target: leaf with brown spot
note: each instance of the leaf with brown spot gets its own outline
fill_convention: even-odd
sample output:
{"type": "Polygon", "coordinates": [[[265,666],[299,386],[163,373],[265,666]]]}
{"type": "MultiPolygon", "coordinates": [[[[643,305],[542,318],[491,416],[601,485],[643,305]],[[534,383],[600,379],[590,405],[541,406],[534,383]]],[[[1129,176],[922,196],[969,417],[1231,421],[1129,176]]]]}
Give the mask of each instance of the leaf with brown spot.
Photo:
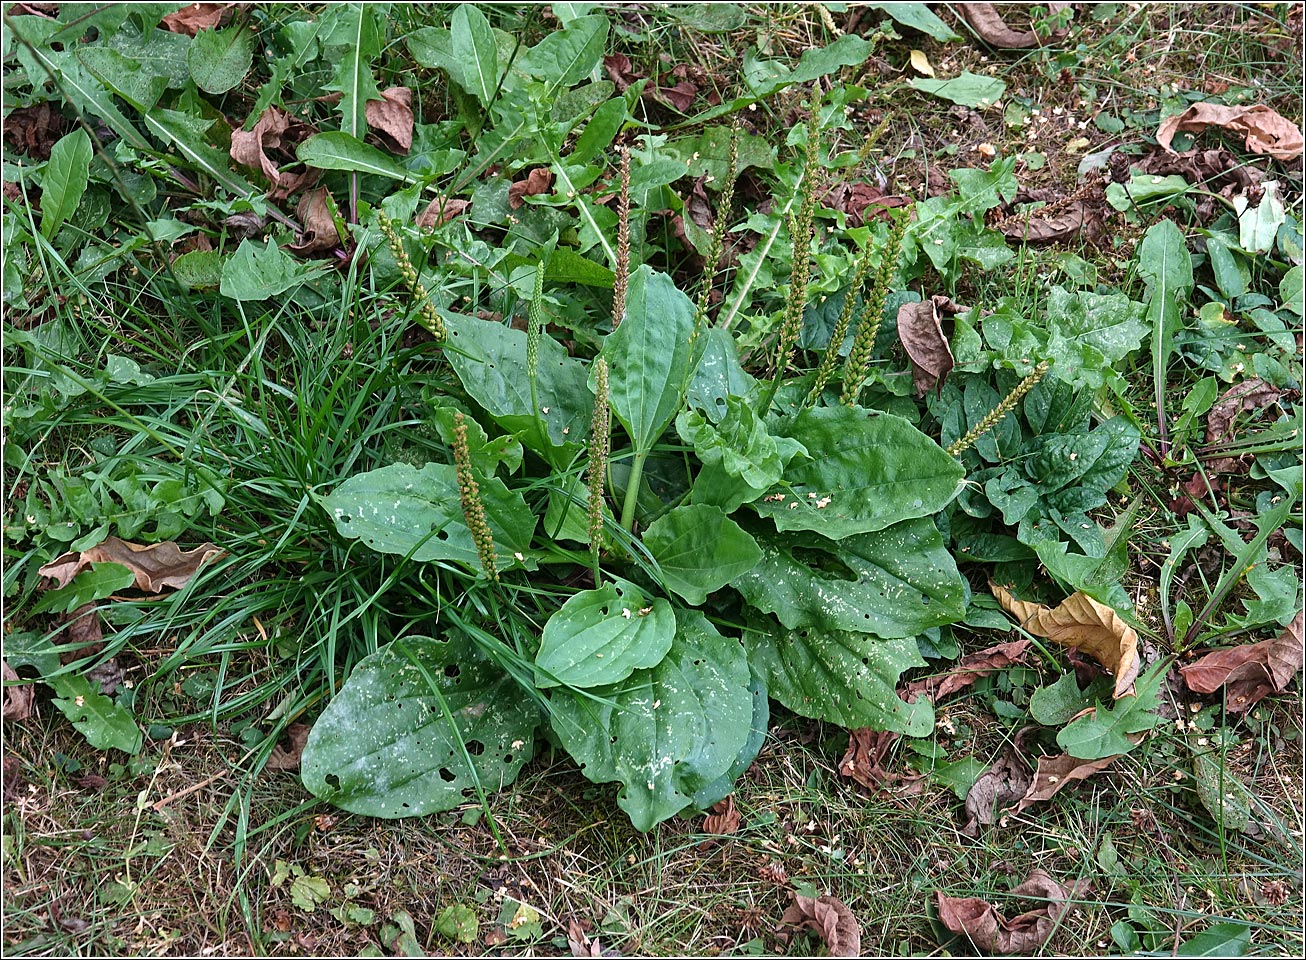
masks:
{"type": "Polygon", "coordinates": [[[1066,754],[1040,758],[1030,788],[1011,812],[1019,813],[1033,805],[1050,799],[1069,783],[1087,779],[1113,763],[1119,755],[1112,756],[1090,761],[1084,761],[1066,754]]]}
{"type": "Polygon", "coordinates": [[[510,208],[515,210],[521,208],[525,202],[524,197],[546,193],[550,190],[553,180],[553,174],[548,168],[538,167],[530,171],[525,180],[513,182],[510,186],[508,195],[510,208]]]}
{"type": "Polygon", "coordinates": [[[967,795],[964,806],[968,819],[961,832],[967,836],[974,837],[978,835],[978,825],[994,825],[1009,806],[1021,799],[1029,790],[1031,777],[1027,767],[1014,750],[1008,747],[993,765],[975,781],[967,795]]]}
{"type": "Polygon", "coordinates": [[[411,107],[413,93],[408,87],[394,86],[381,92],[381,99],[367,101],[365,109],[366,123],[390,151],[399,154],[407,154],[412,146],[414,119],[411,107]]]}
{"type": "Polygon", "coordinates": [[[463,214],[470,205],[470,201],[465,199],[451,199],[443,197],[436,197],[416,218],[416,223],[419,227],[428,228],[436,228],[463,214]]]}
{"type": "Polygon", "coordinates": [[[280,742],[274,746],[264,769],[279,771],[291,771],[299,769],[303,750],[311,728],[306,724],[292,723],[285,730],[283,739],[289,743],[289,747],[283,747],[280,742]]]}
{"type": "Polygon", "coordinates": [[[711,813],[706,816],[703,825],[703,833],[727,835],[737,832],[740,826],[741,818],[731,794],[711,807],[711,813]]]}
{"type": "Polygon", "coordinates": [[[20,721],[32,715],[33,687],[30,682],[23,682],[16,672],[6,661],[0,659],[0,673],[4,681],[2,715],[4,721],[20,721]]]}
{"type": "Polygon", "coordinates": [[[995,584],[989,583],[992,593],[1002,606],[1016,618],[1022,628],[1033,635],[1051,640],[1063,646],[1074,647],[1091,656],[1116,678],[1112,698],[1117,699],[1133,693],[1133,684],[1139,672],[1138,635],[1112,608],[1078,591],[1054,608],[1016,599],[1010,592],[995,584]]]}
{"type": "Polygon", "coordinates": [[[1080,880],[1067,887],[1054,880],[1044,871],[1035,868],[1024,882],[1011,891],[1011,896],[1048,901],[1046,905],[1008,920],[988,902],[978,898],[951,898],[936,890],[939,918],[952,933],[965,936],[979,949],[987,953],[1035,955],[1045,945],[1070,905],[1069,901],[1087,893],[1090,885],[1087,880],[1080,880]]]}
{"type": "Polygon", "coordinates": [[[912,366],[913,380],[917,396],[922,397],[932,390],[940,390],[954,365],[954,360],[943,326],[943,318],[965,310],[946,296],[936,295],[923,302],[902,304],[897,315],[897,327],[900,339],[908,354],[912,366]]]}
{"type": "Polygon", "coordinates": [[[1277,638],[1209,653],[1196,661],[1179,669],[1186,687],[1197,694],[1211,694],[1224,687],[1226,708],[1231,713],[1242,713],[1271,693],[1282,692],[1303,666],[1303,615],[1300,611],[1277,638]]]}
{"type": "Polygon", "coordinates": [[[302,226],[300,243],[288,246],[291,251],[303,257],[333,250],[342,246],[342,241],[337,230],[328,200],[329,195],[325,186],[319,186],[314,190],[303,195],[298,204],[296,213],[302,226]]]}
{"type": "Polygon", "coordinates": [[[792,893],[792,899],[781,919],[782,924],[814,931],[825,942],[830,956],[857,957],[861,955],[861,935],[860,926],[847,906],[838,899],[828,894],[815,898],[792,893]]]}
{"type": "Polygon", "coordinates": [[[58,587],[66,586],[76,575],[94,563],[113,562],[128,567],[135,576],[134,588],[150,593],[159,593],[165,588],[181,589],[196,575],[204,563],[225,555],[225,551],[208,541],[188,551],[182,551],[174,541],[145,545],[123,541],[116,537],[109,537],[100,544],[78,553],[66,553],[40,568],[40,575],[54,578],[58,587]]]}
{"type": "Polygon", "coordinates": [[[884,764],[894,743],[899,739],[899,734],[887,731],[878,731],[867,727],[849,731],[849,744],[839,766],[840,775],[849,777],[883,797],[896,796],[915,796],[923,792],[927,781],[926,774],[900,774],[889,771],[884,764]]]}
{"type": "Polygon", "coordinates": [[[161,23],[168,31],[193,37],[200,31],[217,27],[229,13],[236,9],[237,3],[221,3],[201,2],[194,3],[161,18],[161,23]]]}
{"type": "MultiPolygon", "coordinates": [[[[1022,31],[1011,28],[997,11],[993,3],[966,3],[958,6],[957,10],[978,36],[990,46],[1000,49],[1016,49],[1043,46],[1047,39],[1061,40],[1069,33],[1065,28],[1058,28],[1046,39],[1033,30],[1022,31]]],[[[1047,8],[1049,14],[1055,14],[1068,7],[1069,3],[1048,3],[1047,8]]]]}
{"type": "Polygon", "coordinates": [[[1217,400],[1207,415],[1206,441],[1209,445],[1231,439],[1234,435],[1233,422],[1239,413],[1258,410],[1278,400],[1282,391],[1259,379],[1253,378],[1241,382],[1226,390],[1217,400]]]}
{"type": "Polygon", "coordinates": [[[996,673],[1024,660],[1030,640],[1024,638],[990,647],[964,657],[947,673],[910,682],[903,687],[902,698],[911,703],[921,696],[925,696],[933,702],[969,686],[981,677],[996,673]]]}
{"type": "Polygon", "coordinates": [[[1250,152],[1267,155],[1282,161],[1295,160],[1303,154],[1303,136],[1301,130],[1273,109],[1263,104],[1232,107],[1203,102],[1193,104],[1182,112],[1163,121],[1156,134],[1157,143],[1169,153],[1177,153],[1170,145],[1177,132],[1199,134],[1210,126],[1216,126],[1244,137],[1245,145],[1250,152]]]}

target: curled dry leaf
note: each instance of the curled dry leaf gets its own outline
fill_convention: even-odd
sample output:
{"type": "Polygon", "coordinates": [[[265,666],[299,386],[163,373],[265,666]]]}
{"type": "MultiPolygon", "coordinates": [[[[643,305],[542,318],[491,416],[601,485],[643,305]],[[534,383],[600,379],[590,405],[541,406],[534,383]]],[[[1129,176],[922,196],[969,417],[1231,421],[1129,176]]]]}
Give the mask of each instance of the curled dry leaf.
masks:
{"type": "Polygon", "coordinates": [[[899,734],[887,731],[877,731],[870,728],[850,730],[849,744],[839,767],[840,774],[851,778],[874,791],[881,796],[914,796],[923,792],[927,779],[926,774],[901,774],[890,772],[884,764],[894,743],[899,739],[899,734]]]}
{"type": "Polygon", "coordinates": [[[1226,709],[1232,713],[1242,713],[1271,693],[1281,692],[1303,667],[1303,615],[1300,611],[1277,638],[1210,653],[1179,669],[1183,680],[1191,691],[1201,694],[1211,694],[1223,687],[1225,691],[1226,709]]]}
{"type": "Polygon", "coordinates": [[[524,197],[549,192],[553,181],[553,174],[548,168],[538,167],[530,171],[525,180],[513,182],[509,188],[509,207],[515,210],[520,208],[525,204],[524,197]]]}
{"type": "Polygon", "coordinates": [[[682,80],[670,87],[656,87],[653,93],[654,99],[664,103],[683,113],[688,110],[697,96],[698,88],[696,84],[686,80],[682,80]]]}
{"type": "Polygon", "coordinates": [[[877,185],[864,182],[841,182],[833,185],[826,190],[821,201],[822,207],[846,213],[848,226],[859,227],[875,218],[888,219],[890,210],[908,205],[912,200],[904,195],[888,195],[877,185]]]}
{"type": "Polygon", "coordinates": [[[954,667],[944,674],[910,682],[903,689],[903,698],[910,703],[924,695],[933,702],[969,686],[981,677],[996,673],[1024,660],[1030,641],[1023,638],[1018,640],[996,645],[963,657],[954,667]]]}
{"type": "Polygon", "coordinates": [[[573,957],[600,957],[604,955],[598,938],[590,939],[586,928],[587,924],[575,918],[571,918],[568,922],[567,940],[570,952],[573,957]]]}
{"type": "Polygon", "coordinates": [[[1008,747],[994,764],[974,782],[963,805],[968,819],[961,832],[970,837],[978,836],[979,824],[988,825],[995,824],[1007,808],[1025,796],[1030,789],[1031,777],[1027,767],[1013,748],[1008,747]]]}
{"type": "Polygon", "coordinates": [[[470,201],[465,199],[453,199],[442,197],[437,197],[416,217],[416,225],[425,228],[436,228],[463,214],[470,205],[470,201]]]}
{"type": "Polygon", "coordinates": [[[58,587],[66,586],[76,575],[94,563],[113,562],[128,567],[135,576],[134,588],[150,593],[159,593],[165,588],[181,589],[194,577],[204,563],[225,555],[225,551],[208,541],[189,551],[182,551],[174,541],[145,545],[123,541],[116,537],[109,537],[100,544],[79,553],[66,553],[40,568],[40,575],[54,579],[58,587]]]}
{"type": "Polygon", "coordinates": [[[299,164],[295,150],[298,145],[318,131],[314,126],[294,119],[286,111],[271,105],[260,116],[251,131],[237,129],[232,131],[230,153],[233,160],[245,166],[261,171],[270,183],[269,198],[275,200],[284,199],[297,190],[315,184],[320,171],[305,167],[301,173],[286,173],[281,167],[299,164]]]}
{"type": "Polygon", "coordinates": [[[168,31],[193,37],[200,31],[217,27],[222,21],[237,5],[233,3],[202,3],[195,3],[162,17],[161,22],[168,31]]]}
{"type": "Polygon", "coordinates": [[[711,813],[706,816],[703,825],[703,833],[723,835],[733,834],[739,829],[741,818],[731,794],[711,807],[711,813]]]}
{"type": "Polygon", "coordinates": [[[1303,136],[1301,130],[1270,107],[1262,105],[1232,107],[1203,102],[1194,104],[1182,112],[1163,121],[1157,131],[1156,138],[1159,145],[1168,152],[1174,154],[1171,143],[1176,133],[1182,132],[1198,134],[1210,126],[1217,126],[1244,137],[1246,146],[1252,153],[1265,154],[1282,161],[1295,160],[1303,154],[1303,136]]]}
{"type": "MultiPolygon", "coordinates": [[[[1003,49],[1015,49],[1042,46],[1048,39],[1059,40],[1065,37],[1068,32],[1064,27],[1054,31],[1046,38],[1032,30],[1017,30],[1008,25],[996,9],[994,4],[984,3],[965,3],[957,8],[962,16],[980,38],[992,47],[1003,49]]],[[[1048,3],[1047,8],[1049,14],[1053,15],[1069,7],[1069,3],[1048,3]]]]}
{"type": "Polygon", "coordinates": [[[33,702],[33,686],[29,683],[22,683],[19,676],[7,662],[0,659],[0,674],[4,680],[2,715],[4,720],[20,721],[30,716],[33,702]]]}
{"type": "Polygon", "coordinates": [[[954,365],[954,359],[943,326],[944,319],[966,309],[945,296],[936,295],[924,302],[902,304],[897,315],[897,327],[900,339],[910,358],[917,397],[922,397],[932,390],[940,390],[954,365]]]}
{"type": "Polygon", "coordinates": [[[1104,233],[1107,204],[1104,186],[1100,176],[1089,175],[1084,184],[1070,195],[1060,196],[1053,190],[1051,196],[1041,195],[1043,191],[1024,191],[1016,197],[1012,205],[1013,211],[992,226],[1009,239],[1029,243],[1064,242],[1080,236],[1089,241],[1097,241],[1104,233]],[[1015,209],[1021,204],[1044,200],[1044,206],[1022,212],[1015,209]]]}
{"type": "Polygon", "coordinates": [[[1252,378],[1241,382],[1228,389],[1220,396],[1207,415],[1206,441],[1209,445],[1233,438],[1233,421],[1240,412],[1258,410],[1277,401],[1281,395],[1281,391],[1260,379],[1252,378]]]}
{"type": "Polygon", "coordinates": [[[782,924],[809,929],[817,933],[826,944],[830,956],[857,957],[861,955],[861,939],[860,926],[847,906],[836,898],[828,894],[813,898],[794,893],[790,904],[785,911],[781,920],[782,924]]]}
{"type": "Polygon", "coordinates": [[[394,86],[381,92],[381,99],[367,101],[365,108],[366,123],[388,149],[397,154],[407,154],[412,146],[414,119],[411,107],[413,93],[408,87],[394,86]]]}
{"type": "Polygon", "coordinates": [[[51,102],[43,101],[35,105],[16,108],[4,118],[3,133],[3,142],[18,153],[24,153],[33,160],[44,161],[50,158],[51,147],[63,136],[67,121],[51,102]]]}
{"type": "Polygon", "coordinates": [[[1089,881],[1081,880],[1067,887],[1054,880],[1044,871],[1037,869],[1032,871],[1026,880],[1011,891],[1011,896],[1048,901],[1046,905],[1008,920],[989,903],[979,898],[951,898],[936,890],[939,918],[951,932],[968,937],[977,948],[987,953],[1032,955],[1040,950],[1051,936],[1062,916],[1070,906],[1070,901],[1086,893],[1089,887],[1089,881]]]}
{"type": "Polygon", "coordinates": [[[1087,779],[1112,764],[1119,755],[1088,761],[1081,760],[1064,754],[1051,757],[1044,757],[1039,759],[1031,786],[1012,811],[1018,813],[1037,803],[1048,800],[1069,783],[1087,779]]]}
{"type": "Polygon", "coordinates": [[[291,771],[299,769],[303,750],[311,728],[306,724],[292,723],[285,730],[283,740],[289,743],[289,747],[283,747],[280,742],[274,746],[264,769],[280,771],[291,771]]]}
{"type": "Polygon", "coordinates": [[[290,250],[302,256],[317,254],[333,250],[341,246],[342,242],[338,232],[327,200],[329,191],[321,186],[302,196],[297,207],[297,216],[302,225],[301,242],[289,246],[290,250]]]}
{"type": "Polygon", "coordinates": [[[1006,589],[991,583],[990,587],[994,596],[1005,609],[1016,618],[1022,628],[1033,635],[1051,640],[1063,646],[1074,647],[1091,656],[1115,677],[1113,698],[1118,699],[1133,692],[1133,684],[1139,672],[1138,634],[1111,608],[1078,591],[1054,608],[1015,599],[1006,589]]]}
{"type": "Polygon", "coordinates": [[[603,57],[603,63],[606,74],[616,87],[618,92],[623,92],[633,83],[643,78],[633,71],[633,65],[627,55],[619,53],[603,57]]]}

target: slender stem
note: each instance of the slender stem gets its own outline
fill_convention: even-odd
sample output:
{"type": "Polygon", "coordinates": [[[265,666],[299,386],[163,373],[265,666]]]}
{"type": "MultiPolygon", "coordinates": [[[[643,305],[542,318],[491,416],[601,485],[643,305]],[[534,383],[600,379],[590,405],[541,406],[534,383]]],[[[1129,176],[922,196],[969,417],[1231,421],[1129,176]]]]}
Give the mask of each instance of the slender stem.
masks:
{"type": "Polygon", "coordinates": [[[648,451],[638,451],[635,456],[629,476],[628,483],[621,516],[621,525],[628,532],[633,532],[635,506],[638,498],[638,492],[648,451]]]}

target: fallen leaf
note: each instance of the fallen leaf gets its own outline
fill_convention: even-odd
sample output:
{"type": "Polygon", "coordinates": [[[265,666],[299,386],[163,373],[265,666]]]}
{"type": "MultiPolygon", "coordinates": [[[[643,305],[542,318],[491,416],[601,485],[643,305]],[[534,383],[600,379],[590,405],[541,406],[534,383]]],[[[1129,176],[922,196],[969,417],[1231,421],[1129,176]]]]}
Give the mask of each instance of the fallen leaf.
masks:
{"type": "Polygon", "coordinates": [[[936,890],[939,918],[951,932],[968,937],[979,950],[987,953],[1032,955],[1040,951],[1055,930],[1060,919],[1070,905],[1069,901],[1086,893],[1089,887],[1088,880],[1077,881],[1069,887],[1064,886],[1039,869],[1034,869],[1025,881],[1011,891],[1011,896],[1048,901],[1046,905],[1008,920],[989,903],[979,898],[951,898],[936,890]]]}
{"type": "Polygon", "coordinates": [[[17,673],[4,661],[0,658],[0,674],[4,680],[2,716],[5,721],[20,721],[32,715],[33,687],[30,682],[22,682],[17,673]]]}
{"type": "Polygon", "coordinates": [[[997,822],[1006,809],[1026,795],[1030,788],[1031,777],[1027,767],[1012,748],[1008,747],[994,764],[974,782],[963,805],[968,820],[961,830],[964,835],[974,837],[978,835],[978,825],[991,825],[997,822]]]}
{"type": "Polygon", "coordinates": [[[969,686],[981,677],[1001,671],[1024,659],[1030,640],[1024,638],[990,647],[964,657],[948,672],[908,683],[903,689],[902,698],[911,703],[921,696],[925,696],[933,702],[969,686]]]}
{"type": "Polygon", "coordinates": [[[100,653],[103,636],[100,618],[94,603],[86,603],[60,619],[65,624],[53,641],[68,648],[60,654],[61,663],[67,663],[100,653]]]}
{"type": "Polygon", "coordinates": [[[723,835],[733,834],[739,829],[741,818],[731,794],[711,807],[711,813],[706,816],[703,825],[703,833],[723,835]]]}
{"type": "Polygon", "coordinates": [[[653,94],[655,99],[667,104],[682,113],[686,112],[692,104],[698,93],[698,86],[691,82],[683,80],[671,87],[656,87],[653,94]]]}
{"type": "Polygon", "coordinates": [[[1277,638],[1209,653],[1196,661],[1180,668],[1182,679],[1190,691],[1204,695],[1225,688],[1226,709],[1232,713],[1243,713],[1270,693],[1282,692],[1303,666],[1303,615],[1300,611],[1277,638]]]}
{"type": "MultiPolygon", "coordinates": [[[[1059,40],[1064,38],[1069,31],[1064,28],[1058,28],[1046,39],[1033,30],[1019,31],[1009,26],[996,9],[994,4],[984,3],[966,3],[958,6],[957,10],[979,37],[990,46],[1001,49],[1013,49],[1043,46],[1047,39],[1059,40]]],[[[1053,15],[1069,7],[1069,3],[1047,3],[1048,15],[1053,15]]]]}
{"type": "MultiPolygon", "coordinates": [[[[1228,201],[1239,195],[1248,197],[1249,201],[1260,201],[1262,174],[1257,168],[1240,162],[1231,151],[1223,148],[1192,150],[1182,154],[1169,153],[1157,148],[1141,160],[1132,164],[1139,172],[1158,176],[1179,175],[1190,183],[1203,186],[1216,196],[1200,195],[1196,197],[1196,212],[1201,222],[1208,222],[1226,210],[1227,206],[1221,199],[1228,201]]],[[[1122,175],[1124,180],[1130,179],[1126,170],[1122,175]]]]}
{"type": "Polygon", "coordinates": [[[323,185],[310,192],[303,194],[298,204],[296,213],[302,226],[299,243],[290,245],[289,249],[298,255],[307,256],[337,249],[342,245],[328,201],[328,191],[323,185]]]}
{"type": "Polygon", "coordinates": [[[1233,421],[1240,412],[1258,410],[1277,401],[1281,395],[1281,391],[1260,379],[1252,378],[1241,382],[1226,390],[1217,400],[1207,415],[1206,442],[1210,444],[1222,442],[1234,436],[1233,421]]]}
{"type": "Polygon", "coordinates": [[[193,37],[200,31],[217,27],[226,15],[236,8],[236,3],[202,3],[195,3],[162,17],[161,21],[164,27],[171,32],[193,37]]]}
{"type": "Polygon", "coordinates": [[[568,920],[567,939],[571,956],[585,958],[603,956],[602,948],[597,938],[591,939],[588,935],[584,924],[575,917],[568,920]]]}
{"type": "Polygon", "coordinates": [[[470,205],[470,201],[465,199],[451,199],[443,197],[437,197],[416,217],[416,225],[425,228],[435,228],[441,226],[464,213],[470,205]]]}
{"type": "Polygon", "coordinates": [[[932,390],[940,391],[955,362],[943,326],[943,318],[965,310],[946,296],[936,295],[923,302],[902,304],[897,315],[897,327],[900,339],[908,354],[912,366],[913,380],[917,396],[921,398],[932,390]]]}
{"type": "Polygon", "coordinates": [[[89,929],[91,925],[89,921],[79,917],[68,917],[62,911],[64,897],[51,900],[48,907],[49,914],[56,927],[68,933],[79,934],[89,929]]]}
{"type": "Polygon", "coordinates": [[[275,200],[284,199],[297,190],[315,183],[320,173],[317,169],[305,167],[301,173],[287,172],[281,168],[300,164],[296,154],[297,146],[318,131],[315,126],[294,119],[286,111],[271,105],[260,116],[252,130],[232,129],[229,155],[238,163],[261,171],[271,185],[268,196],[275,200]]]}
{"type": "Polygon", "coordinates": [[[899,739],[899,734],[887,731],[880,731],[869,728],[850,730],[849,743],[839,767],[840,774],[851,778],[874,791],[881,796],[913,796],[922,793],[928,780],[925,774],[902,774],[890,772],[884,764],[894,743],[899,739]]]}
{"type": "Polygon", "coordinates": [[[181,589],[194,577],[204,563],[225,555],[225,551],[208,541],[188,551],[182,551],[174,541],[145,545],[123,541],[116,537],[109,537],[100,544],[78,553],[66,553],[40,568],[39,574],[55,579],[57,587],[66,586],[77,574],[95,562],[113,562],[128,567],[135,575],[135,588],[150,593],[159,593],[166,587],[181,589]]]}
{"type": "Polygon", "coordinates": [[[1103,182],[1099,176],[1090,174],[1076,191],[1066,196],[1058,196],[1055,191],[1021,191],[1012,202],[1010,212],[991,225],[1009,239],[1029,243],[1064,242],[1081,236],[1088,241],[1097,241],[1105,232],[1106,198],[1103,182]],[[1018,209],[1031,201],[1045,201],[1043,206],[1025,210],[1018,209]]]}
{"type": "Polygon", "coordinates": [[[548,192],[553,182],[553,174],[548,168],[538,167],[530,171],[525,180],[513,182],[509,188],[509,207],[515,210],[520,208],[525,204],[524,197],[548,192]]]}
{"type": "Polygon", "coordinates": [[[100,693],[106,696],[112,695],[122,683],[123,677],[123,671],[116,658],[112,657],[107,660],[85,671],[84,676],[91,682],[99,685],[100,693]]]}
{"type": "Polygon", "coordinates": [[[935,71],[924,52],[918,49],[911,49],[909,56],[909,62],[912,68],[923,75],[931,77],[935,77],[935,71]]]}
{"type": "Polygon", "coordinates": [[[614,84],[619,92],[623,92],[633,83],[643,78],[633,72],[632,63],[627,55],[619,53],[603,57],[604,68],[608,77],[614,84]]]}
{"type": "Polygon", "coordinates": [[[1094,775],[1113,763],[1119,755],[1088,761],[1080,760],[1065,753],[1052,757],[1044,757],[1039,759],[1032,783],[1012,812],[1019,813],[1033,805],[1050,799],[1069,783],[1084,780],[1094,775]]]}
{"type": "Polygon", "coordinates": [[[1232,107],[1203,102],[1194,104],[1182,112],[1163,121],[1156,134],[1157,143],[1169,153],[1177,153],[1170,145],[1177,132],[1198,134],[1210,126],[1217,126],[1244,137],[1246,147],[1253,153],[1265,154],[1282,161],[1291,161],[1301,156],[1303,151],[1303,136],[1301,130],[1270,107],[1262,105],[1232,107]]]}
{"type": "Polygon", "coordinates": [[[1133,684],[1139,672],[1138,635],[1112,608],[1078,591],[1054,608],[1015,599],[1005,588],[989,583],[993,594],[1002,606],[1017,619],[1023,629],[1036,636],[1045,638],[1067,647],[1074,647],[1091,656],[1115,676],[1113,698],[1118,699],[1133,692],[1133,684]]]}
{"type": "Polygon", "coordinates": [[[3,139],[15,152],[25,154],[33,160],[44,161],[49,159],[51,148],[63,135],[66,125],[66,120],[50,101],[44,101],[35,105],[16,108],[4,117],[3,139]]]}
{"type": "Polygon", "coordinates": [[[902,207],[912,202],[909,197],[899,194],[886,194],[876,185],[864,182],[844,183],[835,184],[826,190],[821,201],[822,207],[843,212],[847,215],[849,227],[859,227],[874,218],[888,219],[891,209],[902,207]]]}
{"type": "Polygon", "coordinates": [[[365,114],[367,124],[388,149],[397,154],[407,154],[412,146],[414,119],[411,107],[413,93],[408,87],[394,86],[381,92],[381,99],[366,101],[365,114]]]}
{"type": "Polygon", "coordinates": [[[289,747],[283,747],[280,742],[274,746],[264,769],[280,771],[290,771],[299,769],[303,750],[311,728],[306,724],[292,723],[285,730],[283,738],[289,742],[289,747]]]}
{"type": "Polygon", "coordinates": [[[781,919],[781,924],[812,930],[825,942],[830,956],[857,957],[861,955],[861,934],[859,925],[848,907],[838,899],[828,894],[815,898],[792,893],[792,899],[781,919]]]}

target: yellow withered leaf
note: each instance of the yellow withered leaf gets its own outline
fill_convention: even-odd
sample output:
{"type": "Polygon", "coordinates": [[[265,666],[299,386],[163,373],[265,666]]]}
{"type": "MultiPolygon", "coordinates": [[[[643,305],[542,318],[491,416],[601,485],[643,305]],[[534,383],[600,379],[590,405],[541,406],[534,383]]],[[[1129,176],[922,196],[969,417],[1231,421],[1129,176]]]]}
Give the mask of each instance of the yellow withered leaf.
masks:
{"type": "Polygon", "coordinates": [[[935,77],[935,71],[924,52],[918,49],[912,49],[910,52],[910,65],[918,72],[926,76],[935,77]]]}
{"type": "Polygon", "coordinates": [[[990,583],[992,593],[1006,611],[1017,619],[1023,629],[1036,636],[1048,639],[1066,647],[1075,647],[1097,660],[1116,678],[1112,697],[1116,699],[1133,693],[1133,684],[1139,672],[1138,635],[1112,608],[1078,592],[1069,597],[1055,608],[1016,599],[1003,587],[990,583]]]}

